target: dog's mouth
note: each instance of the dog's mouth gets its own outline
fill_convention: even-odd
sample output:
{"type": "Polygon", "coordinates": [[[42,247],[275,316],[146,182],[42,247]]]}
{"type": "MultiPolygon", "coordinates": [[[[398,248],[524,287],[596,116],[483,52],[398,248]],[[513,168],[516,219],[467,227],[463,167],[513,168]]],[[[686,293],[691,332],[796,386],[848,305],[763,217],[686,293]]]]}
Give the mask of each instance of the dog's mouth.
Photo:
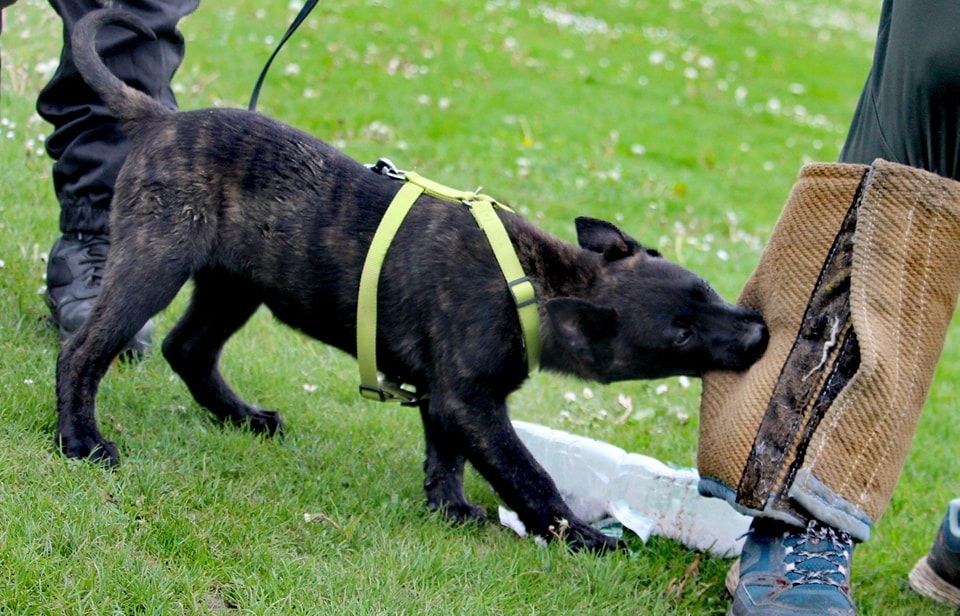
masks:
{"type": "Polygon", "coordinates": [[[739,340],[732,345],[718,369],[740,372],[746,370],[760,359],[766,350],[769,342],[769,332],[763,321],[759,319],[749,325],[747,330],[739,340]]]}
{"type": "Polygon", "coordinates": [[[769,342],[769,332],[763,320],[758,315],[740,323],[736,335],[730,336],[725,340],[714,340],[712,344],[707,345],[705,360],[702,365],[695,368],[696,376],[703,376],[704,373],[712,371],[726,371],[741,372],[747,370],[762,357],[766,350],[769,342]]]}

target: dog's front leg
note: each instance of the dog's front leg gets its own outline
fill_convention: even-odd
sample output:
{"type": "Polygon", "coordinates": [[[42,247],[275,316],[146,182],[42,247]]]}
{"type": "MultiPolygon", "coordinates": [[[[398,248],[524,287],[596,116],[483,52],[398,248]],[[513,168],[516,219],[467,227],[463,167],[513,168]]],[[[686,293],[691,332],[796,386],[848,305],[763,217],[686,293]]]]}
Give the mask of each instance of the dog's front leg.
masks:
{"type": "Polygon", "coordinates": [[[516,434],[509,419],[506,404],[474,390],[468,394],[438,391],[432,391],[428,418],[452,438],[446,443],[459,445],[466,457],[489,482],[508,506],[516,511],[530,532],[546,538],[562,538],[570,548],[604,551],[620,547],[620,542],[603,534],[575,516],[563,500],[551,478],[529,452],[516,434]]]}
{"type": "Polygon", "coordinates": [[[463,491],[463,475],[465,460],[456,444],[456,437],[447,432],[441,422],[434,421],[430,414],[430,400],[420,401],[419,406],[424,427],[426,454],[424,465],[425,478],[424,487],[426,492],[428,509],[441,512],[448,519],[460,523],[472,520],[482,521],[487,517],[484,509],[467,501],[463,491]]]}

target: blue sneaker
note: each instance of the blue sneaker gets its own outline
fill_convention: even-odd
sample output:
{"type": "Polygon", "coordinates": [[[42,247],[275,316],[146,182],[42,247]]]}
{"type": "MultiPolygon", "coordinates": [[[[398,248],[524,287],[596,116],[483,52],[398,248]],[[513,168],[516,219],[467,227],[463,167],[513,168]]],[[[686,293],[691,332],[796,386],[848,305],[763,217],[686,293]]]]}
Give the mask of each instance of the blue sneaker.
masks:
{"type": "Polygon", "coordinates": [[[909,575],[908,580],[910,585],[914,590],[923,595],[956,608],[960,608],[960,497],[950,502],[947,513],[942,523],[933,545],[928,554],[917,563],[909,575]]]}
{"type": "Polygon", "coordinates": [[[856,615],[856,609],[850,590],[850,565],[854,544],[848,534],[812,520],[806,529],[801,529],[768,519],[756,518],[752,524],[739,561],[739,575],[733,594],[733,603],[727,615],[742,616],[811,616],[856,615]]]}

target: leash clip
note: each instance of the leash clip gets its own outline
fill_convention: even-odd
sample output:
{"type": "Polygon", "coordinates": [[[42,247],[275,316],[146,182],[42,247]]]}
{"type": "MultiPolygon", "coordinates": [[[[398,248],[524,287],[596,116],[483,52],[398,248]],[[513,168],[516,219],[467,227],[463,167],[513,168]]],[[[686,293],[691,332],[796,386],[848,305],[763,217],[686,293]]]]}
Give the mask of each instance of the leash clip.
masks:
{"type": "Polygon", "coordinates": [[[385,157],[383,157],[378,159],[375,164],[365,165],[372,171],[379,174],[393,179],[404,180],[406,179],[406,172],[398,169],[390,159],[385,157]]]}

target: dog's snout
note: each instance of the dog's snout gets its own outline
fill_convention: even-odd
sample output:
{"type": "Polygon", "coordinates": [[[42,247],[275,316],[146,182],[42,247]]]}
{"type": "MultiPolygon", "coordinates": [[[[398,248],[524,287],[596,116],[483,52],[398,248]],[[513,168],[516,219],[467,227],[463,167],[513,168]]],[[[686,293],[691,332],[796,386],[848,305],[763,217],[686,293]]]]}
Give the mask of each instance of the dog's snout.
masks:
{"type": "Polygon", "coordinates": [[[743,338],[744,347],[752,357],[757,358],[761,356],[766,349],[769,339],[769,332],[763,320],[758,315],[755,319],[751,319],[746,328],[743,338]]]}

